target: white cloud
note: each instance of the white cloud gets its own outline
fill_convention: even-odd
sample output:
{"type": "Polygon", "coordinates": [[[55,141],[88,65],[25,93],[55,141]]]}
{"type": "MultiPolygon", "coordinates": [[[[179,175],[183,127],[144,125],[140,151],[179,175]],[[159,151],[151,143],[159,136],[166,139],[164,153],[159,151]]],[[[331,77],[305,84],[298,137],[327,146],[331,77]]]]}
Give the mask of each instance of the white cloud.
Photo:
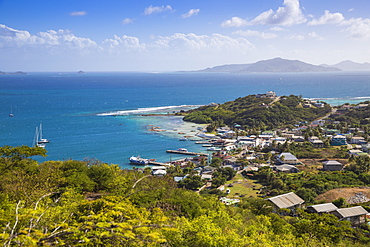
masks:
{"type": "Polygon", "coordinates": [[[113,39],[107,39],[103,41],[104,48],[114,52],[121,51],[126,51],[124,52],[131,51],[142,51],[146,50],[146,45],[142,43],[140,43],[140,40],[136,37],[128,36],[124,35],[121,37],[115,35],[113,39]]]}
{"type": "Polygon", "coordinates": [[[343,21],[344,20],[344,16],[340,13],[331,13],[327,10],[325,10],[325,13],[318,19],[313,19],[312,21],[308,22],[308,25],[316,25],[333,24],[337,24],[343,21]]]}
{"type": "Polygon", "coordinates": [[[284,29],[278,26],[275,26],[269,29],[272,31],[283,31],[284,29]]]}
{"type": "Polygon", "coordinates": [[[250,25],[276,25],[289,26],[299,24],[306,22],[306,19],[301,11],[300,6],[299,0],[284,0],[285,7],[279,7],[275,12],[271,9],[262,13],[252,20],[250,21],[245,20],[239,17],[234,17],[229,20],[224,21],[221,25],[223,27],[238,27],[250,25]]]}
{"type": "Polygon", "coordinates": [[[271,9],[267,11],[262,13],[253,20],[248,23],[251,25],[278,25],[289,26],[302,23],[306,21],[306,20],[300,8],[299,0],[284,0],[285,7],[279,7],[275,12],[271,9]]]}
{"type": "Polygon", "coordinates": [[[288,39],[299,40],[303,40],[306,38],[302,35],[293,35],[289,37],[288,38],[288,39]]]}
{"type": "Polygon", "coordinates": [[[68,15],[75,16],[83,16],[87,14],[87,12],[85,11],[74,11],[76,12],[72,12],[68,15]]]}
{"type": "Polygon", "coordinates": [[[241,18],[237,17],[233,17],[229,20],[224,21],[221,25],[223,27],[240,27],[248,25],[248,21],[245,20],[241,18]]]}
{"type": "Polygon", "coordinates": [[[262,39],[270,39],[275,38],[278,36],[274,33],[262,32],[250,30],[242,31],[244,30],[240,30],[233,33],[234,34],[235,34],[243,36],[253,36],[258,37],[262,39]]]}
{"type": "Polygon", "coordinates": [[[123,26],[124,25],[128,24],[133,23],[134,19],[129,18],[125,18],[122,22],[123,26]]]}
{"type": "Polygon", "coordinates": [[[152,5],[148,7],[144,10],[144,15],[150,15],[156,13],[158,13],[166,11],[172,11],[172,7],[170,5],[162,6],[152,6],[152,5]]]}
{"type": "Polygon", "coordinates": [[[351,19],[342,21],[341,24],[342,25],[347,26],[349,27],[345,30],[350,33],[349,37],[361,39],[365,38],[370,38],[370,19],[356,18],[358,19],[352,18],[351,19]]]}
{"type": "Polygon", "coordinates": [[[74,34],[67,30],[57,30],[59,31],[50,30],[46,32],[41,32],[36,35],[32,35],[26,31],[21,31],[10,28],[4,25],[0,25],[0,47],[14,47],[15,49],[25,47],[35,49],[39,48],[46,49],[53,47],[53,52],[57,48],[61,50],[82,49],[93,48],[97,46],[95,42],[87,38],[83,38],[75,36],[74,34]]]}
{"type": "Polygon", "coordinates": [[[212,51],[219,50],[217,51],[236,50],[244,49],[249,50],[254,49],[254,46],[246,39],[242,38],[234,39],[230,37],[215,33],[210,36],[208,35],[198,35],[191,33],[189,34],[177,33],[171,36],[159,37],[155,42],[156,46],[158,47],[176,49],[182,50],[185,49],[188,51],[212,51]]]}
{"type": "Polygon", "coordinates": [[[194,15],[197,15],[200,11],[200,9],[191,9],[190,11],[185,14],[182,15],[181,18],[188,18],[194,15]]]}
{"type": "Polygon", "coordinates": [[[313,38],[317,40],[324,40],[324,38],[323,38],[315,32],[309,32],[308,35],[308,37],[313,38]]]}
{"type": "Polygon", "coordinates": [[[354,11],[354,8],[350,8],[349,10],[348,8],[348,12],[350,12],[354,11]]]}

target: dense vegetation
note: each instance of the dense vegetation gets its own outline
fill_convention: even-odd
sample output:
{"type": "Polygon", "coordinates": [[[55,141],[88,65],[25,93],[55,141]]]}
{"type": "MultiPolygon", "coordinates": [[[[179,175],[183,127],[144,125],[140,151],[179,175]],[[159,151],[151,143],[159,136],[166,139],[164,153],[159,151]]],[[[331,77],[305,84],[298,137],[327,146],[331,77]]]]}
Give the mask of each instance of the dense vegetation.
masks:
{"type": "Polygon", "coordinates": [[[231,126],[234,124],[238,124],[250,128],[269,129],[273,129],[281,127],[292,126],[301,122],[307,122],[312,121],[329,113],[332,108],[327,104],[322,107],[317,107],[303,108],[304,101],[301,97],[292,95],[288,96],[283,96],[278,100],[272,104],[273,99],[267,98],[257,98],[256,95],[250,95],[223,104],[204,106],[194,110],[191,110],[184,118],[184,120],[198,123],[217,123],[218,126],[225,124],[231,126]]]}
{"type": "MultiPolygon", "coordinates": [[[[49,161],[39,164],[30,158],[35,155],[45,155],[43,148],[16,147],[0,147],[0,243],[4,246],[189,246],[197,247],[202,246],[324,246],[366,246],[370,243],[363,230],[351,228],[348,222],[339,222],[333,215],[324,215],[308,214],[300,210],[297,217],[282,216],[271,213],[271,208],[264,199],[245,198],[238,207],[228,207],[221,203],[216,196],[208,194],[203,196],[195,192],[178,187],[172,176],[156,177],[148,173],[121,169],[115,165],[109,165],[95,160],[85,161],[49,161]]],[[[225,170],[219,170],[220,177],[232,176],[225,170]]],[[[290,186],[300,179],[293,177],[290,186]]],[[[332,181],[338,181],[337,175],[333,174],[332,181]]],[[[316,184],[314,179],[310,184],[316,184]]]]}

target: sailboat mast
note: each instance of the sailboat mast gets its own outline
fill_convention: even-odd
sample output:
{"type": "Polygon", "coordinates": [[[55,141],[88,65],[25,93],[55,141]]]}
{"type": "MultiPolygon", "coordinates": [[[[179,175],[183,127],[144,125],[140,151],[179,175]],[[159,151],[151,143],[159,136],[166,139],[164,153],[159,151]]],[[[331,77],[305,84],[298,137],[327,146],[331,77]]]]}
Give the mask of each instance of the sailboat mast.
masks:
{"type": "Polygon", "coordinates": [[[34,138],[33,143],[33,147],[36,147],[38,143],[38,135],[39,135],[38,131],[38,127],[36,127],[35,135],[34,138]]]}
{"type": "Polygon", "coordinates": [[[39,132],[39,137],[40,139],[38,140],[42,140],[42,123],[40,123],[39,132]]]}

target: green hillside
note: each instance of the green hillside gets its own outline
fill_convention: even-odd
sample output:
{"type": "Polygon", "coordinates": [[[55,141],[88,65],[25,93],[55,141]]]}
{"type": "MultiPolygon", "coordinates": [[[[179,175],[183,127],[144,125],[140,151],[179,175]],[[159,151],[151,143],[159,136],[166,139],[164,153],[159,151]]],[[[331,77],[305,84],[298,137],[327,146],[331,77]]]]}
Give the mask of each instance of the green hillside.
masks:
{"type": "Polygon", "coordinates": [[[288,96],[282,96],[278,98],[257,97],[257,95],[250,95],[223,104],[217,105],[214,104],[202,107],[189,111],[183,120],[198,123],[212,123],[216,122],[228,125],[237,124],[251,128],[270,128],[268,129],[283,127],[296,124],[300,122],[309,122],[324,116],[331,111],[331,106],[325,103],[323,107],[316,107],[312,104],[309,104],[299,96],[292,95],[288,96]]]}

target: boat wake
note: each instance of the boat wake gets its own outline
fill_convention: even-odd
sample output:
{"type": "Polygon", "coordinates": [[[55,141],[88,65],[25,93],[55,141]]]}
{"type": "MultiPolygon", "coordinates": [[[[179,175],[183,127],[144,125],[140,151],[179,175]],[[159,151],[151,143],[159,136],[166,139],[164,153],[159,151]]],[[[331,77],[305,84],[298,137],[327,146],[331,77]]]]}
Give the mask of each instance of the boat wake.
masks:
{"type": "Polygon", "coordinates": [[[182,110],[186,111],[187,110],[193,109],[202,106],[200,105],[182,105],[178,106],[166,106],[158,107],[140,108],[132,110],[127,110],[115,111],[100,113],[96,115],[101,116],[115,116],[134,115],[149,114],[158,113],[158,114],[162,113],[164,114],[178,112],[182,110]]]}

